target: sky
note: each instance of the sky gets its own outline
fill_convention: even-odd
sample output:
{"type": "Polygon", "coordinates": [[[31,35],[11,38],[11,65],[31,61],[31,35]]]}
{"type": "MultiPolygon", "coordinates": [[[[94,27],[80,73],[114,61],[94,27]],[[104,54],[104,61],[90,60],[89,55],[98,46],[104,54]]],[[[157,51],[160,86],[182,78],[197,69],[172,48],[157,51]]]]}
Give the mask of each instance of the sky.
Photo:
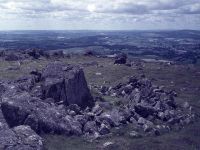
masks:
{"type": "Polygon", "coordinates": [[[186,29],[194,29],[200,30],[200,0],[0,0],[0,30],[151,30],[186,29]]]}

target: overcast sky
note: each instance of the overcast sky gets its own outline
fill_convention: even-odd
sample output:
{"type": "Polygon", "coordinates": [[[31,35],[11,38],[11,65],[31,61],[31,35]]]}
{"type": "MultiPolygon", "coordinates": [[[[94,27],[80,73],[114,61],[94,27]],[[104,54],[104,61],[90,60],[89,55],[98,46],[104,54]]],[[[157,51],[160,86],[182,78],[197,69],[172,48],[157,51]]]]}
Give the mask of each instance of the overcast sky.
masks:
{"type": "Polygon", "coordinates": [[[56,29],[62,30],[66,29],[71,30],[69,29],[77,30],[81,29],[116,30],[139,30],[162,29],[200,29],[200,0],[0,0],[0,30],[9,30],[22,29],[26,30],[33,29],[33,30],[56,29]]]}

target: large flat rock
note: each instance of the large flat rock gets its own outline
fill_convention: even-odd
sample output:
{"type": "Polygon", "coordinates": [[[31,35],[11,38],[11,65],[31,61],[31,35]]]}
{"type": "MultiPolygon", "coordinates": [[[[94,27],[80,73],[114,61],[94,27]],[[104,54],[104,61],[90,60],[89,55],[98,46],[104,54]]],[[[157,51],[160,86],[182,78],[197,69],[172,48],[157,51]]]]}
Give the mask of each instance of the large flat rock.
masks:
{"type": "Polygon", "coordinates": [[[38,135],[28,126],[18,126],[12,129],[10,128],[9,127],[7,123],[1,110],[0,111],[0,150],[37,150],[42,150],[43,148],[43,142],[42,138],[38,135]]]}
{"type": "Polygon", "coordinates": [[[82,127],[80,123],[75,121],[68,117],[64,108],[60,108],[56,105],[47,103],[38,98],[32,97],[26,92],[25,92],[9,97],[7,94],[7,97],[3,97],[1,106],[3,114],[7,123],[8,123],[10,127],[13,127],[21,125],[29,125],[32,129],[38,133],[53,133],[69,135],[72,134],[81,134],[82,131],[81,128],[82,127]]]}

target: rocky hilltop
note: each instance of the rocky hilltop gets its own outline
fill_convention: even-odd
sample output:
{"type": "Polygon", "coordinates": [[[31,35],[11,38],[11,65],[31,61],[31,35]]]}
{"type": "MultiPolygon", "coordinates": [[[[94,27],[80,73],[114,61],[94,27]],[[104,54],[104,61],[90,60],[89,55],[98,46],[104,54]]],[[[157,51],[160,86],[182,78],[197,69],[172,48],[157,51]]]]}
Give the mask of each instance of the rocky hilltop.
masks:
{"type": "MultiPolygon", "coordinates": [[[[91,85],[89,90],[82,67],[90,65],[97,65],[94,63],[81,65],[66,64],[59,61],[49,62],[42,70],[32,70],[28,75],[12,80],[2,80],[0,84],[0,103],[1,107],[0,114],[0,129],[1,133],[0,138],[0,149],[11,150],[44,149],[43,141],[40,135],[44,133],[47,134],[56,134],[68,136],[74,135],[77,136],[82,136],[90,141],[111,133],[113,128],[117,128],[129,124],[136,129],[129,134],[134,138],[140,138],[146,136],[158,136],[171,131],[177,128],[181,128],[188,124],[192,123],[195,119],[195,115],[192,111],[192,107],[187,102],[181,105],[176,102],[176,92],[172,90],[168,90],[163,87],[154,85],[150,80],[143,75],[139,77],[130,76],[127,81],[121,82],[115,86],[103,85],[101,86],[91,85]],[[115,97],[119,99],[118,105],[112,105],[103,98],[104,96],[115,97]],[[91,90],[96,90],[99,95],[91,94],[91,90]]],[[[5,52],[1,55],[4,61],[23,61],[27,59],[33,60],[41,58],[55,60],[52,58],[67,58],[62,52],[57,52],[50,54],[34,50],[33,51],[10,53],[5,52]]],[[[127,63],[127,55],[121,54],[114,59],[112,64],[120,64],[129,66],[127,63]]]]}

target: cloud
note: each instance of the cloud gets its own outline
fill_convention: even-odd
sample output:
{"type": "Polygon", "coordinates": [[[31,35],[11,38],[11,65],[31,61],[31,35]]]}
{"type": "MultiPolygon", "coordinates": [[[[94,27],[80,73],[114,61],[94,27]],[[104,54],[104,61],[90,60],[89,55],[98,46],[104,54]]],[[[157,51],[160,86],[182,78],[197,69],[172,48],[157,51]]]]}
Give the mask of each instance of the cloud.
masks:
{"type": "Polygon", "coordinates": [[[188,5],[184,7],[182,7],[179,11],[180,13],[187,14],[200,14],[200,3],[196,3],[194,4],[188,5]]]}
{"type": "MultiPolygon", "coordinates": [[[[82,26],[85,24],[92,26],[94,25],[97,26],[101,25],[103,29],[107,26],[112,26],[112,23],[114,23],[122,28],[130,28],[131,25],[134,26],[145,24],[147,28],[151,26],[156,23],[158,28],[168,25],[176,26],[180,24],[184,24],[188,26],[187,23],[193,21],[200,24],[200,19],[198,19],[200,15],[200,0],[97,0],[44,0],[0,0],[0,13],[1,22],[16,20],[22,22],[25,20],[33,21],[37,22],[39,20],[52,20],[66,24],[71,25],[66,21],[76,22],[82,26]]],[[[200,28],[197,24],[195,28],[200,28]]],[[[195,27],[191,24],[191,28],[195,27]]]]}

